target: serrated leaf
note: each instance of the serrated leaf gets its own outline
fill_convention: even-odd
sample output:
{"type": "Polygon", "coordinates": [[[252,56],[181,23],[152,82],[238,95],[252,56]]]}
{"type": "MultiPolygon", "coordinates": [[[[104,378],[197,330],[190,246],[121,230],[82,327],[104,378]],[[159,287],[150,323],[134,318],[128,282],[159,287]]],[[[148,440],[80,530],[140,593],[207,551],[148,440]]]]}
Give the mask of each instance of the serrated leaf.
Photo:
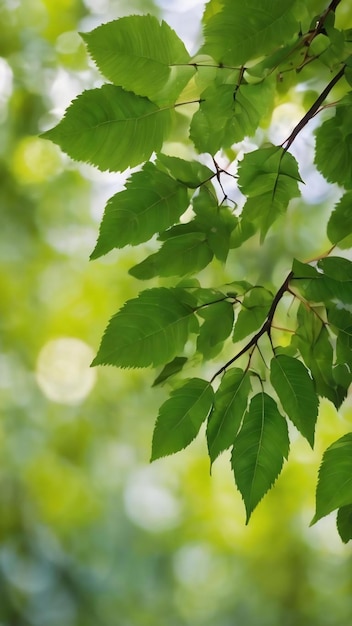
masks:
{"type": "Polygon", "coordinates": [[[113,316],[106,329],[97,355],[93,361],[92,365],[113,365],[123,368],[131,368],[156,366],[169,362],[182,351],[190,333],[197,331],[198,326],[194,311],[195,300],[186,291],[179,289],[155,288],[141,292],[137,298],[127,301],[121,310],[113,316]]]}
{"type": "Polygon", "coordinates": [[[239,368],[232,368],[225,373],[222,379],[214,399],[214,408],[208,420],[207,431],[207,438],[209,454],[212,464],[220,453],[232,446],[241,424],[244,413],[247,407],[249,395],[251,390],[250,375],[239,368]]]}
{"type": "Polygon", "coordinates": [[[197,378],[193,378],[184,383],[181,387],[173,391],[169,399],[161,406],[154,430],[152,448],[151,460],[175,453],[189,445],[197,435],[202,424],[207,418],[213,402],[213,390],[211,385],[207,381],[197,378]]]}
{"type": "Polygon", "coordinates": [[[156,233],[166,229],[176,222],[189,205],[186,187],[176,181],[171,177],[158,169],[154,164],[147,162],[142,170],[133,174],[127,182],[125,190],[116,194],[108,201],[100,227],[99,238],[90,259],[94,259],[115,248],[121,248],[127,245],[136,245],[148,240],[156,233]]]}
{"type": "Polygon", "coordinates": [[[160,151],[163,142],[170,130],[171,112],[168,108],[160,109],[151,101],[114,85],[106,84],[99,88],[85,91],[74,100],[67,110],[64,117],[56,127],[42,134],[43,138],[48,139],[59,145],[71,158],[97,166],[100,170],[123,171],[129,167],[133,167],[149,159],[153,151],[160,151]]]}
{"type": "Polygon", "coordinates": [[[352,189],[352,144],[350,138],[350,131],[352,124],[351,97],[346,96],[336,108],[336,113],[334,117],[324,122],[316,131],[316,141],[315,164],[327,181],[331,183],[337,183],[347,189],[352,189]]]}
{"type": "Polygon", "coordinates": [[[238,219],[226,205],[218,206],[213,187],[203,186],[200,190],[198,195],[193,198],[193,208],[196,217],[193,221],[197,228],[206,233],[209,245],[217,259],[225,264],[230,247],[231,234],[238,224],[238,219]]]}
{"type": "Polygon", "coordinates": [[[263,287],[258,286],[250,290],[245,296],[242,302],[242,307],[238,315],[235,325],[233,336],[233,342],[237,342],[243,339],[258,329],[264,322],[266,318],[273,300],[273,294],[263,287]]]}
{"type": "Polygon", "coordinates": [[[170,104],[174,102],[196,70],[191,66],[185,67],[190,60],[190,56],[181,40],[165,21],[160,22],[153,15],[132,15],[115,20],[102,25],[90,32],[80,34],[87,45],[89,51],[101,72],[113,83],[137,94],[146,97],[160,105],[170,104]],[[183,67],[176,67],[179,63],[183,67]]]}
{"type": "Polygon", "coordinates": [[[218,354],[222,347],[223,342],[228,338],[232,331],[234,319],[233,305],[226,301],[214,303],[197,311],[198,316],[202,317],[204,321],[200,328],[197,340],[197,350],[202,354],[205,359],[211,359],[218,354]]]}
{"type": "Polygon", "coordinates": [[[183,276],[197,272],[207,266],[213,258],[213,254],[208,244],[204,233],[196,232],[193,232],[173,237],[165,241],[159,251],[149,256],[145,260],[131,268],[128,272],[133,276],[142,280],[150,279],[156,276],[168,277],[169,276],[183,276]]]}
{"type": "Polygon", "coordinates": [[[244,500],[246,511],[246,522],[247,524],[253,511],[265,494],[271,487],[279,475],[283,465],[284,458],[287,458],[289,451],[289,442],[287,424],[285,420],[279,412],[275,401],[263,391],[252,398],[248,411],[244,416],[243,425],[235,440],[232,456],[232,467],[234,472],[236,484],[244,500]]]}
{"type": "Polygon", "coordinates": [[[241,66],[251,59],[268,53],[287,41],[292,35],[298,32],[299,26],[294,14],[294,2],[285,3],[268,0],[261,0],[260,4],[257,0],[224,0],[220,11],[216,13],[206,21],[204,31],[205,43],[200,51],[211,56],[217,61],[227,65],[241,66]]]}
{"type": "Polygon", "coordinates": [[[157,159],[157,163],[158,167],[162,166],[169,174],[171,176],[185,185],[190,188],[197,188],[207,180],[215,176],[215,173],[208,167],[198,161],[189,161],[176,157],[167,155],[160,153],[157,159]]]}
{"type": "Polygon", "coordinates": [[[311,524],[313,524],[334,510],[342,507],[352,505],[352,433],[348,433],[328,447],[323,456],[322,463],[319,470],[319,475],[316,493],[316,512],[311,524]]]}
{"type": "Polygon", "coordinates": [[[180,372],[183,368],[188,359],[185,357],[176,357],[169,363],[167,363],[160,373],[153,382],[152,387],[156,386],[163,383],[171,377],[180,372]]]}
{"type": "Polygon", "coordinates": [[[340,536],[343,542],[346,543],[352,539],[352,504],[345,506],[338,509],[337,520],[337,528],[340,536]]]}
{"type": "Polygon", "coordinates": [[[287,415],[301,433],[308,441],[313,449],[314,444],[314,439],[315,427],[318,414],[318,400],[311,377],[302,363],[297,359],[284,355],[279,355],[272,359],[270,368],[271,372],[270,379],[273,386],[287,415]]]}
{"type": "Polygon", "coordinates": [[[352,243],[352,213],[351,209],[352,203],[352,191],[345,193],[335,207],[330,217],[327,227],[327,234],[332,244],[338,245],[341,248],[349,248],[352,243]]]}

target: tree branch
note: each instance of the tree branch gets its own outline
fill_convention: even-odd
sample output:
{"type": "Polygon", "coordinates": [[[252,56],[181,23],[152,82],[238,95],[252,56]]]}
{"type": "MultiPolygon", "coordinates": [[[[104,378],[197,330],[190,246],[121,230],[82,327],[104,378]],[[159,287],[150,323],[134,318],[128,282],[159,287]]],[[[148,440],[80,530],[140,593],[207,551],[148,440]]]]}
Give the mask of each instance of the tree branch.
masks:
{"type": "Polygon", "coordinates": [[[254,346],[256,346],[260,338],[266,333],[268,334],[270,341],[271,339],[271,328],[274,315],[278,305],[285,292],[288,291],[290,280],[294,277],[293,271],[291,271],[277,292],[270,307],[267,317],[265,321],[260,329],[241,350],[214,374],[210,382],[212,383],[216,377],[226,370],[228,367],[254,346]]]}

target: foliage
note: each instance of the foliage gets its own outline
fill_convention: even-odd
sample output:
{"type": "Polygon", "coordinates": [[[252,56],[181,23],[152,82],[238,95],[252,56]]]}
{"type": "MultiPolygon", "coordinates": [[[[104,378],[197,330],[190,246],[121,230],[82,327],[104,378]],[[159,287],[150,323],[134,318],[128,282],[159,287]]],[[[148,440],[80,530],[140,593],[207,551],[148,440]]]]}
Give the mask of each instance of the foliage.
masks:
{"type": "MultiPolygon", "coordinates": [[[[108,201],[92,259],[114,249],[149,241],[154,252],[129,270],[139,280],[163,279],[126,303],[110,320],[93,365],[108,364],[126,368],[162,366],[155,383],[171,384],[171,395],[161,407],[154,431],[152,459],[186,448],[206,421],[206,434],[211,463],[223,450],[232,448],[231,462],[236,482],[245,504],[248,521],[254,509],[278,477],[289,452],[289,434],[294,426],[313,448],[319,400],[326,397],[338,410],[347,396],[352,379],[352,312],[352,262],[346,258],[351,239],[350,197],[351,193],[352,31],[335,27],[335,16],[344,2],[333,0],[315,16],[315,2],[258,0],[209,0],[203,16],[204,43],[192,58],[172,28],[150,15],[123,17],[82,35],[91,56],[109,83],[78,95],[56,127],[43,133],[73,158],[115,172],[138,166],[142,168],[129,174],[125,189],[108,201]],[[293,259],[290,271],[279,285],[266,280],[250,283],[234,270],[230,280],[220,285],[209,284],[214,265],[228,263],[235,248],[245,251],[250,239],[259,235],[262,247],[274,229],[283,228],[296,198],[301,198],[304,174],[291,150],[304,127],[319,114],[314,163],[328,182],[344,188],[344,194],[332,211],[326,227],[331,249],[309,262],[293,259]],[[268,141],[269,118],[275,107],[292,93],[305,90],[317,67],[321,82],[308,110],[279,146],[268,141]],[[176,139],[188,147],[190,159],[168,153],[168,143],[176,139]],[[251,136],[258,147],[241,155],[239,142],[251,136]],[[188,375],[202,363],[203,377],[188,375]],[[231,198],[229,188],[243,200],[240,207],[231,198]],[[320,112],[326,108],[331,112],[327,120],[320,112]],[[189,133],[184,131],[184,116],[189,122],[189,133]],[[335,252],[336,247],[345,251],[345,257],[335,252]]],[[[314,522],[337,508],[339,532],[343,541],[351,539],[351,433],[346,434],[325,452],[319,474],[314,522]]]]}

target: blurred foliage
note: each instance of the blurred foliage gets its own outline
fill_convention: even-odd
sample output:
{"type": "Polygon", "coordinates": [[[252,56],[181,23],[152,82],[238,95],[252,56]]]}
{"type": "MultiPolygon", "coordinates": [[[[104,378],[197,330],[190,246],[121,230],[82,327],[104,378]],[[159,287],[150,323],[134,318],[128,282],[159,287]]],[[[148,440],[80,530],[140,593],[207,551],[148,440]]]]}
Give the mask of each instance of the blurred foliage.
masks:
{"type": "MultiPolygon", "coordinates": [[[[103,369],[96,378],[88,366],[109,315],[138,289],[126,275],[132,261],[138,262],[138,249],[89,264],[105,199],[124,182],[116,175],[98,175],[94,168],[76,167],[37,135],[53,124],[71,98],[98,79],[76,32],[126,13],[150,11],[161,16],[161,9],[149,1],[1,0],[0,5],[0,308],[1,330],[0,367],[0,626],[102,626],[116,624],[123,626],[216,626],[250,625],[348,626],[352,619],[351,593],[352,589],[351,547],[342,546],[330,516],[307,530],[314,509],[313,494],[319,459],[326,446],[347,430],[352,418],[352,407],[347,401],[339,417],[329,402],[323,404],[315,454],[311,453],[307,443],[297,439],[283,477],[254,515],[250,527],[244,527],[242,506],[223,456],[214,466],[208,478],[206,451],[198,440],[181,456],[148,464],[153,423],[157,407],[165,398],[163,390],[150,390],[152,373],[103,369]]],[[[331,200],[323,190],[318,200],[294,206],[287,231],[278,228],[259,253],[252,240],[244,257],[234,252],[226,275],[220,268],[217,282],[230,279],[233,266],[238,274],[248,275],[259,263],[267,275],[280,271],[275,260],[287,249],[290,257],[299,244],[301,255],[310,249],[309,228],[331,200]]],[[[327,243],[317,234],[317,248],[327,243]]],[[[172,2],[162,2],[162,9],[169,9],[172,2]]],[[[351,21],[351,10],[345,12],[345,19],[351,21]]]]}

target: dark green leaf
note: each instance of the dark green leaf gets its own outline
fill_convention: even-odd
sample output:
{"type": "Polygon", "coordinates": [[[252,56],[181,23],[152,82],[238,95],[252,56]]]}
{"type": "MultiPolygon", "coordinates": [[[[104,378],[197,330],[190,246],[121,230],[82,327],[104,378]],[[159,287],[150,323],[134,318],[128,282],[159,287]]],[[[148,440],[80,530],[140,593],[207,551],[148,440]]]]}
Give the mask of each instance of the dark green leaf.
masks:
{"type": "Polygon", "coordinates": [[[324,453],[322,463],[319,472],[319,476],[316,494],[316,512],[311,524],[313,524],[334,510],[343,507],[352,505],[352,433],[348,433],[330,445],[324,453]]]}
{"type": "Polygon", "coordinates": [[[344,194],[335,207],[332,213],[327,226],[327,234],[331,242],[341,248],[349,248],[352,243],[352,191],[344,194]]]}
{"type": "Polygon", "coordinates": [[[243,425],[235,440],[232,456],[232,464],[236,483],[244,501],[247,515],[246,522],[247,524],[253,511],[265,494],[269,490],[280,473],[283,465],[284,458],[287,458],[289,451],[289,441],[286,421],[279,412],[276,404],[270,396],[262,392],[252,398],[248,411],[244,416],[243,425]]]}
{"type": "Polygon", "coordinates": [[[156,366],[169,362],[182,351],[190,333],[197,331],[198,326],[194,311],[195,300],[184,290],[178,289],[154,288],[140,293],[138,298],[127,301],[122,309],[111,319],[105,332],[97,355],[93,361],[93,365],[113,365],[124,368],[146,367],[150,365],[156,366]]]}
{"type": "Polygon", "coordinates": [[[258,286],[250,290],[245,296],[242,303],[242,308],[236,321],[233,336],[233,341],[237,342],[243,339],[255,331],[259,329],[264,322],[266,318],[272,303],[273,297],[272,293],[263,287],[258,286]]]}
{"type": "Polygon", "coordinates": [[[337,107],[335,117],[327,120],[316,130],[316,147],[315,162],[319,170],[329,183],[336,183],[348,189],[352,189],[352,145],[351,138],[352,116],[351,97],[346,96],[337,107]]]}
{"type": "Polygon", "coordinates": [[[352,282],[352,262],[345,258],[339,257],[334,257],[330,256],[322,259],[318,261],[318,267],[323,271],[324,275],[334,279],[339,282],[352,282]]]}
{"type": "Polygon", "coordinates": [[[197,340],[197,350],[202,354],[204,358],[209,360],[218,354],[222,347],[223,341],[228,338],[232,331],[234,319],[233,305],[226,301],[214,303],[197,311],[198,315],[204,319],[204,321],[200,328],[199,334],[197,340]]]}
{"type": "Polygon", "coordinates": [[[183,368],[188,359],[185,357],[175,357],[170,363],[166,364],[160,373],[156,378],[152,386],[153,387],[163,383],[171,377],[180,372],[183,368]]]}
{"type": "Polygon", "coordinates": [[[161,406],[154,430],[151,460],[175,453],[189,445],[197,435],[202,424],[207,418],[213,402],[213,390],[211,386],[207,381],[198,378],[194,378],[185,382],[183,386],[172,392],[170,398],[161,406]]]}
{"type": "Polygon", "coordinates": [[[352,539],[352,504],[345,506],[338,509],[337,520],[337,526],[339,534],[343,542],[346,543],[352,539]]]}
{"type": "Polygon", "coordinates": [[[155,234],[166,229],[178,220],[181,215],[187,208],[189,202],[186,188],[168,175],[160,171],[153,163],[146,163],[141,171],[133,174],[126,184],[126,190],[116,194],[108,201],[100,228],[99,238],[91,257],[93,259],[99,257],[114,248],[121,248],[127,245],[136,245],[148,240],[155,234]]]}
{"type": "Polygon", "coordinates": [[[279,398],[284,410],[293,423],[310,444],[313,449],[314,439],[315,426],[318,414],[318,400],[312,380],[303,364],[297,359],[284,355],[280,355],[273,358],[271,362],[271,382],[279,398]]]}
{"type": "Polygon", "coordinates": [[[240,427],[244,413],[247,407],[249,395],[251,390],[250,376],[242,370],[238,368],[232,368],[225,373],[221,381],[221,383],[215,395],[214,408],[208,420],[207,431],[207,438],[209,454],[212,464],[221,452],[229,448],[233,445],[235,438],[240,427]]]}
{"type": "Polygon", "coordinates": [[[201,231],[206,233],[209,245],[217,259],[224,263],[227,258],[230,246],[231,234],[238,224],[238,219],[226,205],[218,205],[211,188],[204,186],[200,190],[198,195],[193,198],[193,209],[196,216],[194,222],[201,231]]]}
{"type": "Polygon", "coordinates": [[[149,159],[153,151],[159,151],[170,129],[171,111],[166,108],[161,110],[151,101],[114,85],[106,84],[100,88],[85,91],[73,101],[67,110],[64,117],[56,127],[44,133],[42,137],[50,140],[57,144],[73,159],[93,164],[102,170],[123,171],[128,167],[133,167],[149,159]]]}

